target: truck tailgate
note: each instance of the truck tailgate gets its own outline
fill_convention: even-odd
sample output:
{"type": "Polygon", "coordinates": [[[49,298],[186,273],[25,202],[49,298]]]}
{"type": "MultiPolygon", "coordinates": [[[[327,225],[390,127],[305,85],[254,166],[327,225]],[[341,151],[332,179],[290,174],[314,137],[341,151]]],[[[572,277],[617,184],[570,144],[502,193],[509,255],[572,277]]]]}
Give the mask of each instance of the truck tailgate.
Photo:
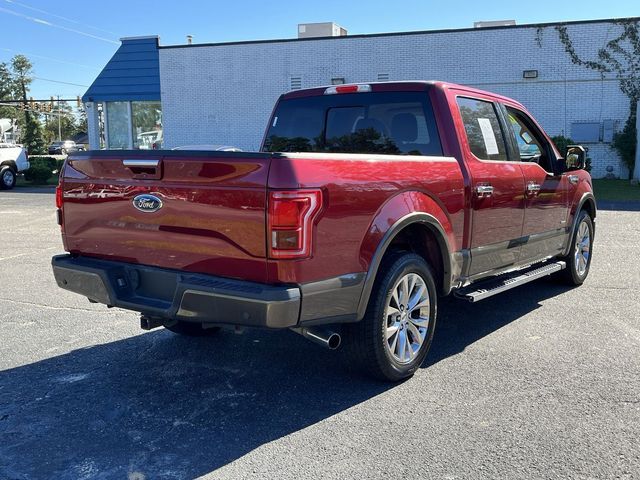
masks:
{"type": "Polygon", "coordinates": [[[267,177],[271,158],[270,154],[232,152],[146,151],[103,151],[72,155],[67,162],[63,174],[63,237],[66,248],[70,253],[174,269],[265,282],[266,278],[265,210],[267,177]]]}

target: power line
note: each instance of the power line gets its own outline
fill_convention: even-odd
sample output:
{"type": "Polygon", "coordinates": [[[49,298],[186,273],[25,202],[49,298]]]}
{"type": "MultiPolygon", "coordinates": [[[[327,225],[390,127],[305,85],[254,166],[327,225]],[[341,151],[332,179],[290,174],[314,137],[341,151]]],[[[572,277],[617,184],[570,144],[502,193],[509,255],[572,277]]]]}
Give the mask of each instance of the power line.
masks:
{"type": "Polygon", "coordinates": [[[32,78],[34,79],[56,83],[74,86],[85,87],[90,87],[87,85],[74,83],[63,81],[56,80],[39,77],[33,76],[32,78]]]}
{"type": "Polygon", "coordinates": [[[29,57],[39,58],[43,59],[57,62],[68,65],[81,67],[93,70],[101,68],[97,66],[91,66],[77,63],[55,58],[32,53],[19,51],[7,48],[0,48],[0,50],[17,54],[23,54],[29,57]]]}
{"type": "Polygon", "coordinates": [[[2,12],[22,18],[26,19],[35,23],[38,24],[60,29],[81,35],[98,40],[113,44],[119,45],[120,43],[114,40],[109,39],[95,35],[75,29],[52,23],[46,20],[41,19],[34,17],[2,7],[0,7],[0,12],[2,12]]]}
{"type": "Polygon", "coordinates": [[[47,15],[76,24],[82,25],[90,28],[96,30],[111,34],[116,36],[119,34],[104,29],[87,24],[83,21],[76,20],[56,14],[19,2],[12,0],[5,0],[5,2],[19,6],[23,8],[38,12],[47,15]]]}

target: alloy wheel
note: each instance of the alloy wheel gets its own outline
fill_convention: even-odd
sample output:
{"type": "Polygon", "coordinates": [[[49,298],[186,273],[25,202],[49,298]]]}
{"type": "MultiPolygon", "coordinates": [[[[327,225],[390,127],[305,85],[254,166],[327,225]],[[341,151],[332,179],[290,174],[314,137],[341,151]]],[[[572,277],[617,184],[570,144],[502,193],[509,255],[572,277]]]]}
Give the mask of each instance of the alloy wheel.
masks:
{"type": "Polygon", "coordinates": [[[11,187],[13,184],[14,176],[13,172],[9,169],[7,169],[2,175],[2,181],[6,187],[11,187]]]}
{"type": "Polygon", "coordinates": [[[424,342],[428,330],[430,305],[428,288],[421,276],[415,273],[408,273],[398,280],[392,290],[385,312],[385,344],[388,351],[397,362],[404,364],[410,363],[415,358],[424,342]]]}
{"type": "Polygon", "coordinates": [[[575,265],[576,273],[581,277],[585,275],[588,266],[591,247],[591,236],[588,224],[586,222],[582,222],[579,227],[577,232],[574,255],[575,255],[575,265]]]}

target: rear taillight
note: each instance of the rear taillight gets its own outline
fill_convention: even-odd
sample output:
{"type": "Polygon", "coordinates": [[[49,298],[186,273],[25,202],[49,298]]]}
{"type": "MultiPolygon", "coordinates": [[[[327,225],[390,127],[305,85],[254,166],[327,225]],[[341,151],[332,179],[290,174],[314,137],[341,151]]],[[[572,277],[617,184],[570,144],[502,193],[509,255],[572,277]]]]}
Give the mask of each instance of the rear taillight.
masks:
{"type": "Polygon", "coordinates": [[[64,233],[63,218],[63,211],[62,209],[64,201],[62,183],[62,179],[60,179],[55,191],[55,201],[57,210],[56,211],[57,222],[61,227],[64,233]]]}
{"type": "Polygon", "coordinates": [[[322,204],[322,195],[320,190],[298,190],[294,191],[273,191],[269,193],[268,224],[269,257],[281,259],[310,257],[312,250],[313,225],[322,204]]]}
{"type": "Polygon", "coordinates": [[[62,186],[59,184],[56,188],[55,192],[55,196],[56,208],[61,209],[63,205],[63,195],[62,186]]]}

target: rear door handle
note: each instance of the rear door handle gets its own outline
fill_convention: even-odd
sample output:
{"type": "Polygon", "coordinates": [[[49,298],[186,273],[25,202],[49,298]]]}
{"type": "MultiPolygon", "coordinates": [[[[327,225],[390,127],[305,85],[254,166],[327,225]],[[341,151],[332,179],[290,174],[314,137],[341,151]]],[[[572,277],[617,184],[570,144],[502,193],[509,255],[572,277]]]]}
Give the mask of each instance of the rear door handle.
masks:
{"type": "Polygon", "coordinates": [[[541,189],[541,185],[532,182],[527,184],[526,188],[527,194],[533,195],[537,195],[540,191],[541,189]]]}
{"type": "Polygon", "coordinates": [[[494,187],[490,185],[478,185],[475,187],[475,191],[476,195],[480,198],[490,197],[494,192],[494,187]]]}

